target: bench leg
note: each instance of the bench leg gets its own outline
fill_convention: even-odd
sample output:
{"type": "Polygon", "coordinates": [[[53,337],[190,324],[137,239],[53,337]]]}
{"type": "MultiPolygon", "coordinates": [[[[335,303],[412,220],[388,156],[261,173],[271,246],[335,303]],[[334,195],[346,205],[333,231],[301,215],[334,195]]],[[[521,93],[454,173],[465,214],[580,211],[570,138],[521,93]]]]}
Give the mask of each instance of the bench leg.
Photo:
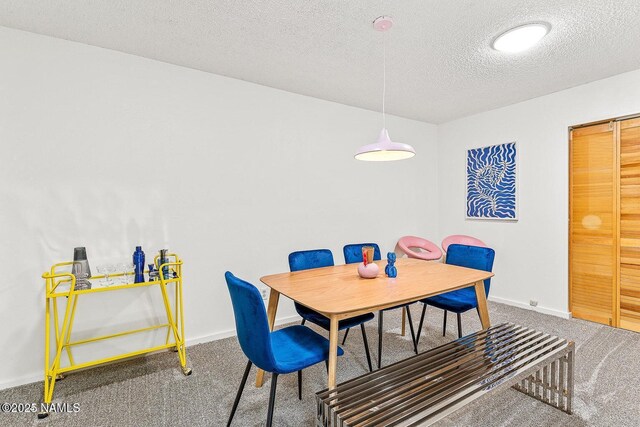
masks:
{"type": "Polygon", "coordinates": [[[567,392],[568,390],[567,397],[567,413],[572,415],[572,405],[574,390],[574,352],[570,351],[567,356],[568,364],[568,377],[567,392]]]}
{"type": "Polygon", "coordinates": [[[458,334],[458,338],[462,338],[462,327],[461,314],[459,313],[457,313],[457,318],[458,334]]]}
{"type": "Polygon", "coordinates": [[[572,403],[574,391],[574,353],[571,349],[569,352],[558,359],[554,360],[549,364],[541,367],[539,370],[523,379],[518,383],[513,386],[513,388],[529,396],[548,404],[569,414],[572,414],[572,403]]]}

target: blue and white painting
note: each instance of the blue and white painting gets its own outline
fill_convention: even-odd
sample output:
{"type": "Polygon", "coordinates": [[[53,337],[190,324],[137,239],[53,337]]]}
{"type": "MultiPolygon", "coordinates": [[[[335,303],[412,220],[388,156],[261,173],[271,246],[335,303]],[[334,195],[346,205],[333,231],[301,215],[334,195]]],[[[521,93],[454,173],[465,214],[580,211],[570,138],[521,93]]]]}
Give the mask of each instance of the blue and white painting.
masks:
{"type": "Polygon", "coordinates": [[[517,154],[515,142],[467,150],[467,199],[467,218],[481,219],[517,220],[516,167],[517,154]]]}

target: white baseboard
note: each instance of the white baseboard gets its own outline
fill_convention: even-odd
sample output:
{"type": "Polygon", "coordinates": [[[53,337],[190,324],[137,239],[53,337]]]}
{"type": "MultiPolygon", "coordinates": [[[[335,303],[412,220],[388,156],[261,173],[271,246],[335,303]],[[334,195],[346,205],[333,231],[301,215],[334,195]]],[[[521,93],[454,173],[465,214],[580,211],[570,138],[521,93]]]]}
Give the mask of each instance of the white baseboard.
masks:
{"type": "MultiPolygon", "coordinates": [[[[35,382],[43,382],[43,372],[29,374],[0,383],[0,390],[6,389],[10,388],[35,382]]],[[[236,335],[236,329],[224,331],[192,338],[187,338],[186,342],[187,346],[214,341],[234,336],[236,335]]],[[[279,326],[300,320],[298,315],[287,316],[276,320],[276,326],[279,326]]]]}
{"type": "MultiPolygon", "coordinates": [[[[43,373],[41,372],[36,374],[34,373],[30,374],[17,378],[11,379],[11,380],[0,383],[0,390],[6,389],[23,385],[36,382],[43,382],[43,373]]],[[[33,401],[36,402],[42,397],[39,393],[33,401]]]]}
{"type": "MultiPolygon", "coordinates": [[[[189,338],[186,341],[187,346],[190,346],[203,343],[215,341],[222,339],[231,337],[236,336],[236,332],[235,328],[230,330],[217,332],[212,334],[204,335],[199,337],[189,338]]],[[[296,315],[276,319],[275,325],[278,326],[301,320],[300,316],[296,315]]]]}
{"type": "Polygon", "coordinates": [[[572,317],[570,312],[562,311],[539,306],[534,307],[528,304],[521,302],[502,298],[493,296],[489,296],[488,300],[491,301],[530,310],[566,319],[570,319],[572,317]]]}

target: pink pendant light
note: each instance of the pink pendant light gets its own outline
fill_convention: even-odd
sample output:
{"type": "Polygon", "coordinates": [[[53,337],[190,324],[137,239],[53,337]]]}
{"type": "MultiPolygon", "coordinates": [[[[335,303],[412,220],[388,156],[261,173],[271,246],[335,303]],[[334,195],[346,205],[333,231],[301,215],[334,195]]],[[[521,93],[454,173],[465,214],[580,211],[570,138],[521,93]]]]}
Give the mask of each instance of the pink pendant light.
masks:
{"type": "Polygon", "coordinates": [[[365,145],[359,149],[355,156],[356,160],[371,161],[388,161],[408,159],[415,155],[415,150],[410,145],[391,141],[387,129],[383,127],[376,143],[365,145]]]}
{"type": "MultiPolygon", "coordinates": [[[[386,127],[385,106],[386,84],[386,46],[384,42],[384,34],[383,36],[383,95],[382,104],[383,126],[377,141],[375,143],[362,146],[355,155],[356,160],[369,161],[390,161],[407,159],[415,156],[415,151],[412,146],[403,143],[393,142],[390,138],[386,127]]],[[[393,19],[385,15],[374,19],[373,26],[376,31],[386,32],[393,24],[393,19]]]]}

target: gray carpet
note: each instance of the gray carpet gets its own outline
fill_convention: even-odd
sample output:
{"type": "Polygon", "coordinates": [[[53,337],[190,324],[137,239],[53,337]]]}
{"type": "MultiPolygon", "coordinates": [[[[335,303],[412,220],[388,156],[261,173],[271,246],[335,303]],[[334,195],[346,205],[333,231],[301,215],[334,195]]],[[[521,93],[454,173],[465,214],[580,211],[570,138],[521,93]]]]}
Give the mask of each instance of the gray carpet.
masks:
{"type": "MultiPolygon", "coordinates": [[[[235,338],[188,347],[189,365],[194,369],[190,378],[182,375],[175,353],[162,353],[72,374],[57,384],[54,397],[56,402],[81,403],[80,413],[52,414],[48,419],[38,420],[31,414],[0,414],[0,426],[220,426],[226,422],[246,361],[235,338]]],[[[509,321],[574,340],[576,344],[576,377],[574,415],[570,416],[512,389],[508,389],[478,400],[439,422],[438,426],[640,426],[640,334],[579,320],[566,320],[496,303],[490,303],[490,313],[493,324],[509,321]]],[[[296,374],[282,375],[279,379],[274,421],[275,426],[313,426],[315,406],[314,392],[326,387],[326,371],[322,363],[304,371],[302,402],[297,399],[296,374]]],[[[246,387],[233,426],[258,426],[264,424],[270,383],[268,376],[265,386],[258,389],[251,383],[246,387]]],[[[413,355],[410,338],[400,336],[400,315],[398,310],[385,314],[384,363],[388,364],[413,355]]],[[[338,382],[366,373],[367,367],[359,328],[351,331],[338,365],[338,382]]],[[[441,337],[442,311],[431,308],[427,312],[427,326],[420,343],[421,350],[445,343],[457,337],[454,315],[450,315],[447,336],[441,337]]],[[[39,402],[42,394],[42,382],[0,391],[0,402],[39,402]]],[[[464,334],[480,328],[476,313],[472,311],[463,316],[464,334]]],[[[368,324],[367,331],[373,356],[377,350],[377,324],[375,320],[368,324]]],[[[421,306],[415,305],[412,311],[416,323],[421,306]]],[[[255,380],[255,370],[249,380],[255,380]]]]}

